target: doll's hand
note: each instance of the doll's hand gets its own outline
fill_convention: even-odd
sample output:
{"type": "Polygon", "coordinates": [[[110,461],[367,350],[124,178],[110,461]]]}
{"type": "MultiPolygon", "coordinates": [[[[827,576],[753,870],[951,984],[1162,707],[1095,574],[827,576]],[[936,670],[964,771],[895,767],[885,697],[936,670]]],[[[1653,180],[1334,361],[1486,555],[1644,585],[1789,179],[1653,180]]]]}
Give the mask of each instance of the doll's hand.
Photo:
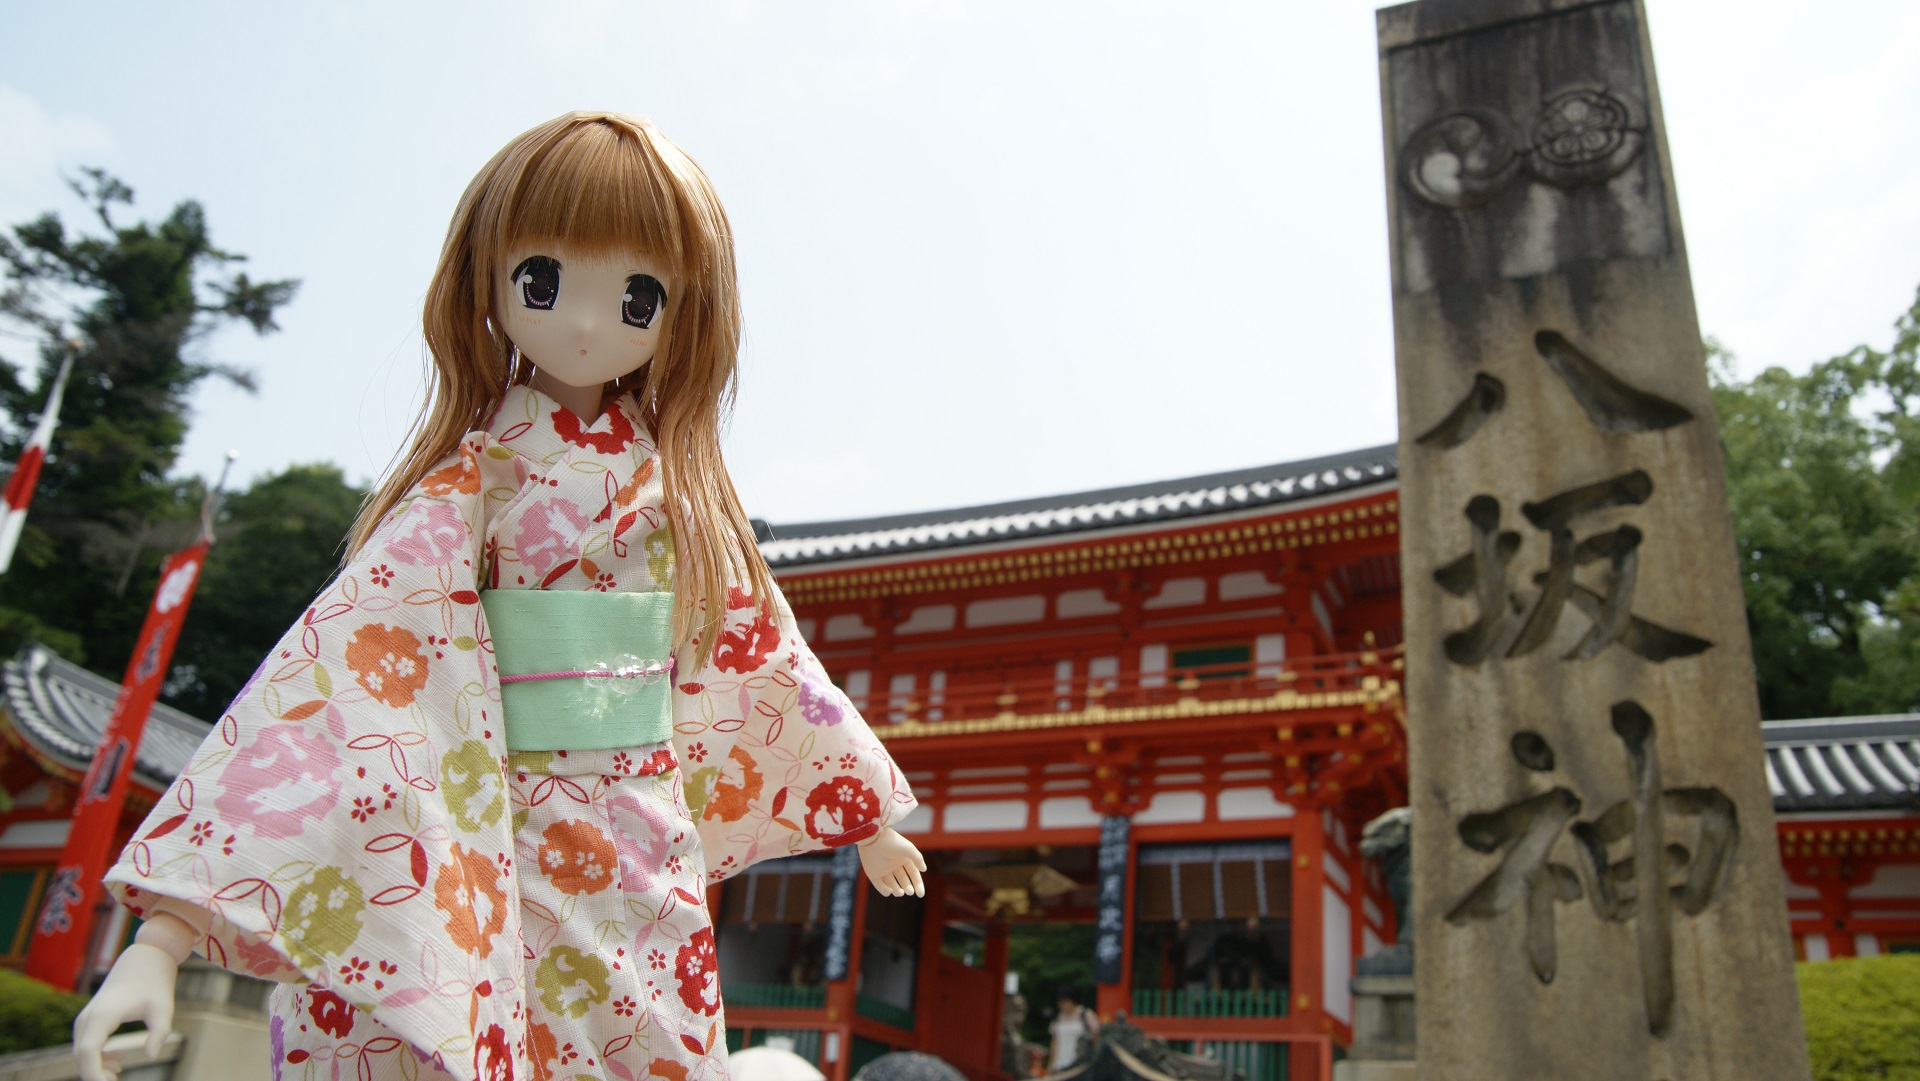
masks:
{"type": "Polygon", "coordinates": [[[156,1057],[170,1034],[178,961],[162,947],[136,942],[120,955],[103,984],[74,1022],[74,1051],[81,1081],[116,1081],[119,1062],[103,1063],[102,1050],[107,1038],[124,1022],[139,1019],[145,1022],[149,1032],[146,1049],[150,1057],[156,1057]]]}
{"type": "Polygon", "coordinates": [[[869,840],[858,844],[859,855],[865,872],[877,890],[886,896],[894,897],[910,895],[925,897],[925,889],[922,874],[927,866],[924,857],[912,843],[892,828],[882,830],[869,840]]]}

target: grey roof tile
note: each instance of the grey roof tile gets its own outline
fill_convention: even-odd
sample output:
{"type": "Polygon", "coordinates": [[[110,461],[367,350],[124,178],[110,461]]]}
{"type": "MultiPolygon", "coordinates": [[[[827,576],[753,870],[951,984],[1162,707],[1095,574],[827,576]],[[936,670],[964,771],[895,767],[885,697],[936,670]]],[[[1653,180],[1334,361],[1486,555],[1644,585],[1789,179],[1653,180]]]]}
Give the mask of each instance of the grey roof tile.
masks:
{"type": "Polygon", "coordinates": [[[1897,810],[1920,812],[1920,714],[1765,722],[1762,726],[1767,758],[1767,775],[1776,810],[1786,812],[1897,810]]]}
{"type": "MultiPolygon", "coordinates": [[[[17,731],[39,749],[72,770],[85,771],[102,741],[120,685],[66,660],[38,644],[25,646],[14,658],[0,665],[0,684],[4,685],[5,706],[17,731]]],[[[213,725],[167,706],[155,704],[135,755],[134,778],[148,787],[163,791],[187,764],[213,725]]]]}
{"type": "Polygon", "coordinates": [[[870,518],[790,524],[754,523],[762,552],[775,569],[991,543],[1004,540],[1069,534],[1119,526],[1173,520],[1302,501],[1397,480],[1397,447],[1388,445],[1300,461],[1107,489],[976,506],[870,518]]]}

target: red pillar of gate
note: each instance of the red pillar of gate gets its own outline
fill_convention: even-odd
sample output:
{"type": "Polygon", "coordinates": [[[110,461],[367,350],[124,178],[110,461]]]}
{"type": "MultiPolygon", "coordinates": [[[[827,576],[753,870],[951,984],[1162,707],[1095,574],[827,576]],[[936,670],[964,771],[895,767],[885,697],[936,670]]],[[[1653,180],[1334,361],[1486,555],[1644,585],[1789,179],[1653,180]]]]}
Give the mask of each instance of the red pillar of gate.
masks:
{"type": "MultiPolygon", "coordinates": [[[[1325,841],[1321,812],[1305,806],[1293,820],[1292,850],[1293,856],[1291,914],[1291,969],[1289,1013],[1304,1020],[1313,1032],[1324,1031],[1323,908],[1325,841]]],[[[1302,1042],[1289,1045],[1289,1078],[1299,1081],[1331,1081],[1319,1075],[1319,1056],[1313,1045],[1302,1042]]]]}

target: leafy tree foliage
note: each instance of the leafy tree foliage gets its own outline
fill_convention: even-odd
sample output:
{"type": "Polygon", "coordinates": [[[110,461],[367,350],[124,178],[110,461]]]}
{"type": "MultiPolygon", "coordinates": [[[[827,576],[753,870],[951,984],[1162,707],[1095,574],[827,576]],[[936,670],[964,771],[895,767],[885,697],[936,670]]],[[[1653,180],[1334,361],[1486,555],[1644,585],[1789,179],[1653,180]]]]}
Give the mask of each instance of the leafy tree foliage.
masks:
{"type": "Polygon", "coordinates": [[[1716,357],[1714,397],[1726,453],[1730,496],[1764,717],[1779,719],[1920,710],[1920,438],[1920,301],[1898,319],[1893,347],[1885,353],[1864,346],[1816,365],[1803,376],[1772,368],[1746,383],[1733,378],[1725,351],[1709,344],[1716,357]]]}
{"type": "Polygon", "coordinates": [[[239,370],[195,358],[195,346],[216,328],[239,319],[263,335],[276,329],[273,317],[298,288],[292,280],[257,282],[226,269],[244,258],[214,246],[201,205],[184,200],[159,222],[118,223],[115,208],[132,205],[132,189],[100,170],[90,169],[71,185],[91,206],[102,232],[72,234],[52,212],[0,236],[0,316],[39,342],[38,385],[29,391],[16,365],[0,361],[0,406],[10,423],[0,442],[0,459],[16,461],[69,340],[79,349],[57,432],[12,569],[0,581],[0,655],[33,637],[98,670],[117,674],[131,650],[164,554],[189,541],[197,528],[200,484],[168,480],[188,426],[188,397],[199,382],[212,375],[251,389],[250,376],[239,370]]]}

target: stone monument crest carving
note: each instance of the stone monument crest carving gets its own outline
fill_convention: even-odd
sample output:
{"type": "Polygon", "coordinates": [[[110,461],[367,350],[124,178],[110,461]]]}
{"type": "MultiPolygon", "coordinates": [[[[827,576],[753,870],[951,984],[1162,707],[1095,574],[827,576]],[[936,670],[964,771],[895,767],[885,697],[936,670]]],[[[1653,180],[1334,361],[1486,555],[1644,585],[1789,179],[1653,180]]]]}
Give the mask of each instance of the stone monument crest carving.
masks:
{"type": "Polygon", "coordinates": [[[1629,95],[1594,84],[1561,89],[1543,102],[1532,116],[1516,122],[1494,109],[1470,107],[1438,117],[1419,128],[1400,149],[1401,181],[1419,198],[1438,207],[1461,209],[1485,203],[1522,177],[1563,188],[1602,183],[1623,172],[1641,154],[1646,134],[1645,110],[1629,95]]]}

